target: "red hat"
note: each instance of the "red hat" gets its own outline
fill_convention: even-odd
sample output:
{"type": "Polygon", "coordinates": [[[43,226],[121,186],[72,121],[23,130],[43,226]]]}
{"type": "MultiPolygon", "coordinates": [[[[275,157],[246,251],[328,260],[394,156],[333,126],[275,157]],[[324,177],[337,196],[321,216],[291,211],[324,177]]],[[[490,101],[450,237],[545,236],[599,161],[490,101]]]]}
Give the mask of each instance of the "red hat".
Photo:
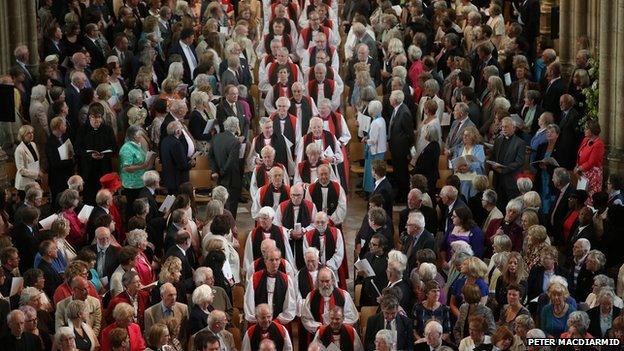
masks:
{"type": "Polygon", "coordinates": [[[117,190],[122,187],[122,184],[119,176],[116,172],[112,172],[104,175],[100,178],[100,182],[103,188],[107,189],[113,193],[117,190]]]}

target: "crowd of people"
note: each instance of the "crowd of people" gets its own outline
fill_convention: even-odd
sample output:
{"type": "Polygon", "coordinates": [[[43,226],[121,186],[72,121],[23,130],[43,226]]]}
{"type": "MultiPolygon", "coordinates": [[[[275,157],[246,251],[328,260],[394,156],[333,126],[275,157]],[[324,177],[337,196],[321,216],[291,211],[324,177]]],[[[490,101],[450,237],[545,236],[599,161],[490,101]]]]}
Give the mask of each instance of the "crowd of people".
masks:
{"type": "Polygon", "coordinates": [[[605,150],[598,121],[588,118],[584,91],[593,85],[590,42],[578,37],[575,63],[560,62],[551,38],[539,34],[540,8],[539,0],[343,0],[150,0],[41,0],[38,11],[38,58],[24,45],[15,46],[13,66],[0,82],[11,87],[16,114],[0,123],[0,141],[15,167],[14,185],[0,199],[0,344],[12,350],[246,351],[251,350],[547,350],[527,343],[533,338],[613,338],[624,342],[624,257],[619,251],[624,214],[623,176],[603,173],[605,150]],[[360,228],[347,228],[348,203],[360,195],[368,205],[360,228]],[[196,194],[198,184],[189,175],[197,169],[211,186],[209,195],[196,194]],[[254,223],[250,231],[240,225],[242,216],[254,223]],[[352,169],[362,169],[362,180],[352,176],[352,169]]]}

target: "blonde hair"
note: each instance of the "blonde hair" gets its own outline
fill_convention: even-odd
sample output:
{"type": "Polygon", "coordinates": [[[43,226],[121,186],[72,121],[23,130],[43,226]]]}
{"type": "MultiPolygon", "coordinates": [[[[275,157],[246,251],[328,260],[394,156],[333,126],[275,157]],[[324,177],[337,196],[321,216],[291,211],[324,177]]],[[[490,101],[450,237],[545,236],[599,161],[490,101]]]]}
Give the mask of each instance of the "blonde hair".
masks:
{"type": "Polygon", "coordinates": [[[484,278],[488,272],[487,265],[480,259],[474,256],[470,256],[465,262],[467,265],[468,272],[467,275],[476,278],[484,278]]]}
{"type": "Polygon", "coordinates": [[[163,264],[160,271],[159,276],[159,282],[171,282],[173,273],[177,271],[179,273],[182,269],[182,263],[179,258],[174,256],[169,256],[163,264]]]}

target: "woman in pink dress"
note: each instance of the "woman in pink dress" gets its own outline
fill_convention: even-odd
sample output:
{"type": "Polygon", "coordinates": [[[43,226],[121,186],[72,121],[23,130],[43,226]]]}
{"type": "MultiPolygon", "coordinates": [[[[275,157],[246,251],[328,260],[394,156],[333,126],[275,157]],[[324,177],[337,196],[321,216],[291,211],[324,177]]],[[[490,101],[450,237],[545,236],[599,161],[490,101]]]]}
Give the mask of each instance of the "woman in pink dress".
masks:
{"type": "Polygon", "coordinates": [[[79,220],[75,209],[79,202],[79,193],[75,190],[69,189],[64,191],[61,194],[59,198],[59,205],[61,208],[60,216],[61,216],[68,220],[70,227],[70,231],[66,238],[66,239],[73,247],[81,247],[84,245],[86,238],[85,234],[86,232],[86,227],[84,223],[79,220]]]}
{"type": "Polygon", "coordinates": [[[153,271],[152,262],[147,257],[144,252],[148,245],[148,235],[143,229],[134,229],[127,233],[126,236],[127,244],[137,248],[138,252],[135,269],[139,276],[142,285],[147,285],[151,283],[155,280],[153,271]]]}
{"type": "Polygon", "coordinates": [[[577,164],[575,171],[580,177],[584,177],[588,180],[586,189],[588,193],[587,205],[592,205],[592,195],[597,192],[601,191],[603,180],[603,162],[605,151],[605,147],[604,143],[599,136],[601,129],[599,123],[594,120],[588,120],[585,125],[584,132],[585,136],[580,145],[577,156],[577,164]]]}

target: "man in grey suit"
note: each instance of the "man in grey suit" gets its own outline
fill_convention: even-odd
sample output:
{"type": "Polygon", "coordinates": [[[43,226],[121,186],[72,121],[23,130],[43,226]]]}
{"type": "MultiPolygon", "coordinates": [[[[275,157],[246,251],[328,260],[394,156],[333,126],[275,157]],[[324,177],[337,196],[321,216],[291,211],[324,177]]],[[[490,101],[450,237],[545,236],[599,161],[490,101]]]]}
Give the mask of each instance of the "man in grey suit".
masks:
{"type": "Polygon", "coordinates": [[[226,207],[232,214],[236,219],[237,210],[242,187],[242,175],[241,164],[239,158],[239,153],[241,145],[241,137],[238,136],[240,132],[239,125],[239,118],[230,115],[224,122],[224,130],[215,136],[213,140],[212,147],[209,152],[209,158],[212,171],[212,178],[218,182],[218,184],[227,188],[230,195],[227,202],[226,207]]]}
{"type": "Polygon", "coordinates": [[[392,161],[395,172],[394,173],[398,186],[396,203],[401,203],[405,202],[407,194],[409,191],[409,184],[408,161],[409,149],[408,145],[412,145],[414,141],[414,128],[413,117],[407,106],[403,103],[404,97],[404,92],[400,90],[396,90],[391,92],[389,99],[390,105],[394,108],[389,123],[389,129],[388,138],[390,145],[390,151],[392,155],[392,161]]]}
{"type": "Polygon", "coordinates": [[[515,135],[515,127],[513,121],[510,117],[504,117],[501,123],[502,135],[495,140],[492,153],[491,160],[494,162],[493,167],[495,178],[495,189],[499,197],[499,204],[500,208],[505,208],[508,200],[517,197],[519,193],[516,183],[516,176],[522,169],[526,148],[526,144],[522,139],[515,135]]]}
{"type": "Polygon", "coordinates": [[[239,123],[239,131],[242,138],[240,141],[245,142],[249,136],[249,118],[245,114],[244,108],[242,104],[238,99],[239,93],[238,89],[236,85],[227,85],[224,89],[224,95],[217,106],[217,111],[216,116],[217,122],[221,131],[224,131],[224,121],[231,116],[237,116],[239,123]]]}
{"type": "Polygon", "coordinates": [[[240,60],[238,56],[234,55],[228,55],[227,59],[227,63],[228,67],[221,75],[222,95],[226,95],[224,91],[227,86],[230,85],[238,86],[241,82],[240,77],[240,60]]]}
{"type": "Polygon", "coordinates": [[[459,145],[463,143],[463,136],[464,130],[470,126],[475,126],[475,124],[470,120],[469,115],[469,107],[465,102],[460,102],[455,105],[453,113],[454,119],[449,133],[447,137],[446,143],[446,147],[451,150],[455,149],[459,145]]]}
{"type": "Polygon", "coordinates": [[[182,336],[180,338],[181,341],[185,339],[186,323],[188,319],[188,309],[187,305],[176,301],[177,295],[177,291],[173,284],[169,283],[165,283],[160,288],[160,293],[162,301],[160,303],[156,304],[145,310],[144,315],[145,330],[149,330],[150,327],[167,317],[172,317],[178,320],[182,336]]]}

